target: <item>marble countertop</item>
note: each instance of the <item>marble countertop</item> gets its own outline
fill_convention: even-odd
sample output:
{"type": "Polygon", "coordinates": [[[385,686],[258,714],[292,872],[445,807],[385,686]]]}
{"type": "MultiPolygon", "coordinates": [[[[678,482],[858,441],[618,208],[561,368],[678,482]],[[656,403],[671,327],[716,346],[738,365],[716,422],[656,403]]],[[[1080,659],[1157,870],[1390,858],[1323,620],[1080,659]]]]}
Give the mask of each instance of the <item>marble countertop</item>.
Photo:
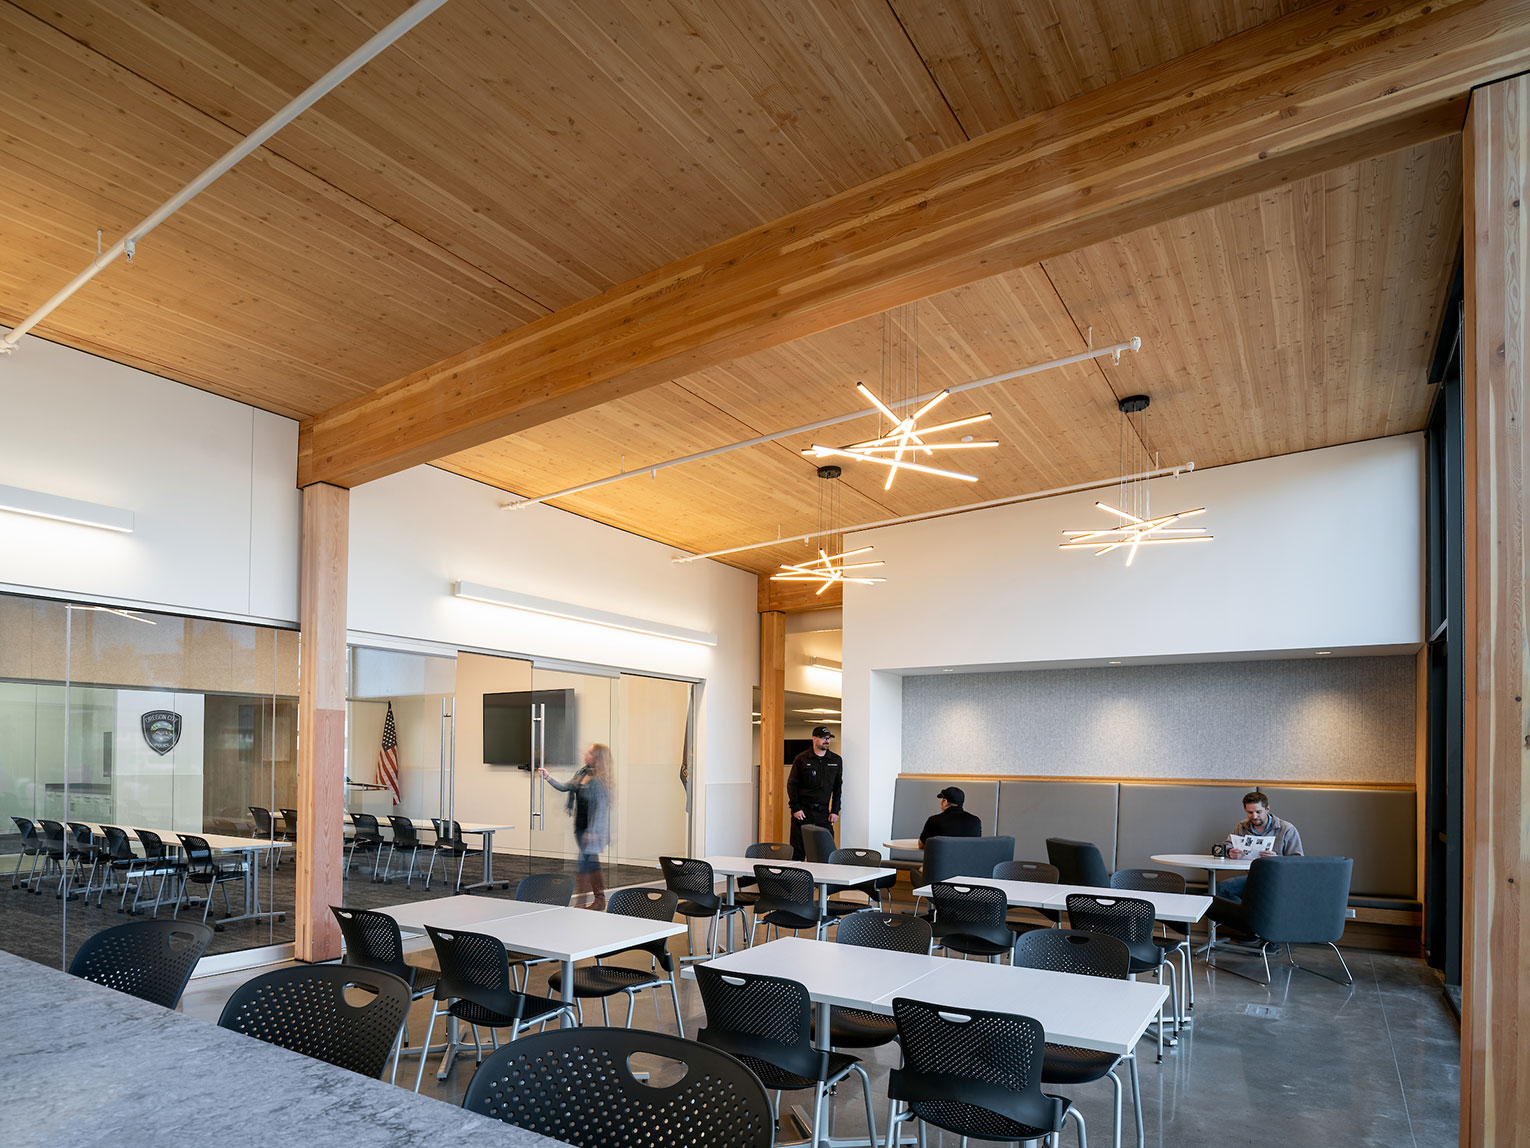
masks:
{"type": "Polygon", "coordinates": [[[206,1023],[0,951],[0,1030],[6,1034],[7,1071],[0,1075],[0,1106],[9,1148],[134,1144],[267,1148],[298,1138],[303,1144],[374,1148],[433,1143],[522,1148],[567,1148],[556,1141],[206,1023]]]}

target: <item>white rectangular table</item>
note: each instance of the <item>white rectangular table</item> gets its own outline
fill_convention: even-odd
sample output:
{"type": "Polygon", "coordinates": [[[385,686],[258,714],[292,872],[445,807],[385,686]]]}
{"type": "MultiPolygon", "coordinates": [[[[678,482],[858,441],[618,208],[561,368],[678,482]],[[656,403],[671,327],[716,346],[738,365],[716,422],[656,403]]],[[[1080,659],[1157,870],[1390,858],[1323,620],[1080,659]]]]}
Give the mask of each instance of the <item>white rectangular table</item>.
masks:
{"type": "MultiPolygon", "coordinates": [[[[908,997],[932,1003],[1033,1016],[1043,1024],[1049,1041],[1124,1055],[1132,1050],[1156,1018],[1169,990],[1163,984],[1077,975],[917,954],[894,953],[801,938],[784,938],[706,962],[709,968],[783,977],[802,983],[818,1009],[818,1032],[827,1034],[830,1006],[850,1007],[890,1015],[894,998],[908,997]]],[[[694,979],[693,968],[682,975],[694,979]]]]}
{"type": "Polygon", "coordinates": [[[439,928],[456,928],[479,932],[478,926],[490,921],[548,911],[556,907],[543,904],[464,895],[447,897],[406,903],[377,910],[394,918],[404,932],[423,934],[426,924],[439,928]]]}
{"type": "MultiPolygon", "coordinates": [[[[385,910],[398,921],[409,920],[411,929],[425,927],[454,928],[495,937],[510,950],[561,962],[561,1000],[571,1005],[574,1001],[574,963],[579,960],[609,955],[685,932],[685,924],[569,908],[483,898],[453,897],[395,906],[385,910]],[[485,906],[484,912],[505,911],[499,917],[465,921],[477,912],[464,902],[485,906]]],[[[461,1047],[455,1022],[449,1025],[448,1041],[437,1078],[444,1078],[461,1047]]]]}
{"type": "MultiPolygon", "coordinates": [[[[482,875],[478,882],[460,887],[466,889],[493,888],[509,888],[509,882],[494,882],[492,865],[493,837],[496,832],[513,830],[514,826],[510,824],[499,824],[464,822],[458,821],[457,826],[463,834],[482,836],[482,875]]],[[[410,821],[416,829],[435,833],[435,823],[429,819],[410,817],[410,821]]],[[[391,825],[383,816],[378,819],[379,828],[391,829],[391,825]]],[[[354,825],[354,814],[347,814],[351,817],[354,825]]]]}
{"type": "MultiPolygon", "coordinates": [[[[1210,907],[1211,900],[1208,896],[1055,884],[1037,882],[1011,881],[962,875],[947,879],[949,883],[995,887],[1003,891],[1010,906],[1065,911],[1067,898],[1071,894],[1078,893],[1109,897],[1146,900],[1153,904],[1156,918],[1162,921],[1184,924],[1199,922],[1210,907]]],[[[917,897],[931,897],[931,885],[925,885],[913,891],[917,897]]]]}
{"type": "MultiPolygon", "coordinates": [[[[891,1015],[893,999],[905,997],[930,1003],[1031,1016],[1042,1024],[1049,1041],[1124,1055],[1133,1050],[1157,1015],[1169,990],[1161,984],[1110,979],[879,950],[799,938],[784,938],[706,962],[720,972],[743,972],[787,978],[803,985],[816,1009],[815,1027],[821,1047],[828,1040],[833,1005],[891,1015]]],[[[694,968],[685,969],[684,976],[695,980],[694,968]]]]}
{"type": "MultiPolygon", "coordinates": [[[[819,897],[819,914],[822,919],[828,914],[828,894],[831,886],[852,886],[872,883],[883,878],[896,875],[897,870],[889,868],[794,861],[778,862],[773,860],[738,856],[709,856],[704,858],[716,874],[727,877],[727,904],[735,904],[737,877],[754,878],[756,865],[769,865],[806,870],[813,878],[819,897]]],[[[728,947],[730,951],[734,948],[732,915],[728,914],[728,947]]]]}
{"type": "MultiPolygon", "coordinates": [[[[247,877],[243,882],[245,898],[244,911],[240,914],[217,919],[218,925],[246,920],[285,920],[285,911],[260,909],[260,865],[255,855],[262,852],[272,853],[293,847],[291,842],[261,838],[249,838],[211,833],[144,827],[147,831],[157,834],[167,848],[181,851],[180,831],[202,838],[215,852],[240,854],[244,857],[247,877]]],[[[81,822],[90,827],[94,837],[105,839],[101,823],[81,822]]],[[[130,836],[136,839],[137,829],[126,829],[130,836]]]]}

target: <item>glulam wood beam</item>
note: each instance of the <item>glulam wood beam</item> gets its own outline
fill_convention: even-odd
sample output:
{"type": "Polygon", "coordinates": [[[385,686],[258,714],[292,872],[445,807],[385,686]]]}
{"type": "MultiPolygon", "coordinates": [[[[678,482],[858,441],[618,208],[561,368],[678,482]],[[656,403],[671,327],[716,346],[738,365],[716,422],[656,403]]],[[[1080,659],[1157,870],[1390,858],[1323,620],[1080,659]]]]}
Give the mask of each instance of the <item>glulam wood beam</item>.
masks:
{"type": "Polygon", "coordinates": [[[757,841],[779,841],[784,823],[784,798],[785,658],[786,644],[785,613],[778,611],[760,612],[760,769],[757,841]]]}
{"type": "Polygon", "coordinates": [[[1524,884],[1530,880],[1530,594],[1530,540],[1527,532],[1530,460],[1530,228],[1530,76],[1521,75],[1474,92],[1463,138],[1465,331],[1463,364],[1465,481],[1464,552],[1466,707],[1464,725],[1463,974],[1460,1144],[1465,1148],[1522,1143],[1530,1120],[1530,1024],[1530,916],[1524,912],[1524,884]]]}
{"type": "Polygon", "coordinates": [[[784,613],[802,613],[843,606],[843,583],[836,583],[819,593],[820,583],[773,581],[769,572],[758,575],[757,599],[757,610],[761,613],[768,611],[778,611],[784,613]]]}
{"type": "Polygon", "coordinates": [[[451,454],[719,363],[1297,178],[1458,131],[1470,88],[1514,74],[1530,64],[1530,0],[1433,0],[1384,6],[1361,2],[1314,5],[1016,122],[721,243],[432,365],[301,424],[298,482],[351,486],[451,454]]]}
{"type": "Polygon", "coordinates": [[[330,906],[342,904],[345,756],[348,551],[348,491],[330,484],[304,487],[300,587],[300,640],[298,773],[295,922],[295,957],[305,961],[327,961],[341,956],[341,937],[330,906]]]}

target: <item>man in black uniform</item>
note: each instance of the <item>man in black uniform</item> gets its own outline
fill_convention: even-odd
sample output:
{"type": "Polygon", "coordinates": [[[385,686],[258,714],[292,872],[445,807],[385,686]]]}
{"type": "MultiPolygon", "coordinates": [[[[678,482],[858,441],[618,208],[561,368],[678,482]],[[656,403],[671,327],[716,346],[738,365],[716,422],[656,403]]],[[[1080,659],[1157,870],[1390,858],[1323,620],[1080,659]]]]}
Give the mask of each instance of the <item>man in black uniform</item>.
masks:
{"type": "Polygon", "coordinates": [[[804,823],[828,828],[840,818],[843,761],[841,757],[828,748],[833,735],[827,726],[818,726],[812,732],[812,748],[799,753],[793,762],[787,782],[787,794],[791,812],[790,842],[795,860],[804,860],[805,854],[801,829],[804,823]]]}
{"type": "Polygon", "coordinates": [[[928,818],[920,834],[919,847],[924,849],[927,839],[938,836],[963,837],[982,837],[981,818],[965,811],[963,807],[965,798],[964,791],[958,787],[952,786],[944,789],[936,795],[940,803],[941,812],[928,818]]]}

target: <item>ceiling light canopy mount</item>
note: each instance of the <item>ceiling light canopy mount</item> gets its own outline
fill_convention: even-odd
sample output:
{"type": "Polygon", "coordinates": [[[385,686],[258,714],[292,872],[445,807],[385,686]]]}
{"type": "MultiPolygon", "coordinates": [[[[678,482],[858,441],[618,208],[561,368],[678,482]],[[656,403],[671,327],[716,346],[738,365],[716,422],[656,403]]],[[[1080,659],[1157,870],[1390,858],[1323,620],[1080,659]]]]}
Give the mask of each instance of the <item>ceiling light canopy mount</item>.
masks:
{"type": "Polygon", "coordinates": [[[1097,501],[1095,506],[1118,519],[1116,525],[1104,528],[1062,531],[1066,541],[1060,544],[1061,549],[1089,549],[1099,556],[1118,549],[1126,549],[1125,566],[1132,566],[1140,546],[1212,541],[1205,528],[1176,526],[1181,520],[1205,513],[1205,506],[1154,517],[1150,505],[1150,490],[1146,473],[1156,460],[1149,446],[1147,419],[1150,398],[1143,393],[1122,398],[1118,402],[1121,419],[1120,439],[1121,473],[1115,504],[1097,501]],[[1141,416],[1135,425],[1133,416],[1141,416]]]}

